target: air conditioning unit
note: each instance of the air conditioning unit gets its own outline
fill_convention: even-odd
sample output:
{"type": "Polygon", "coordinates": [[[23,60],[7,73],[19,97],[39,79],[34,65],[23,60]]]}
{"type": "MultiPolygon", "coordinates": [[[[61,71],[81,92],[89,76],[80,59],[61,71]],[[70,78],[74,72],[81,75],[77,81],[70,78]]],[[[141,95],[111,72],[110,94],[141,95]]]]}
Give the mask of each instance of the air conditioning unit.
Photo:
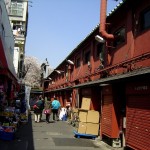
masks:
{"type": "Polygon", "coordinates": [[[116,148],[120,148],[121,146],[121,139],[119,138],[115,139],[112,139],[112,147],[116,148]]]}

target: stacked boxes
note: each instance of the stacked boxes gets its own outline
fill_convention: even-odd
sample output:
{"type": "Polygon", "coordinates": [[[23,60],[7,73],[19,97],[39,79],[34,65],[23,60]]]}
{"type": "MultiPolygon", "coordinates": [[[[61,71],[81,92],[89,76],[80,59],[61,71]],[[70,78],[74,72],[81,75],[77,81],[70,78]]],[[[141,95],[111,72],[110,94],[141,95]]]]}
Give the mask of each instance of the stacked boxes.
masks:
{"type": "Polygon", "coordinates": [[[98,111],[90,110],[88,109],[90,109],[90,105],[91,99],[89,98],[83,98],[82,101],[81,109],[78,110],[79,116],[79,125],[77,131],[78,133],[83,134],[97,135],[98,137],[99,131],[99,113],[98,111]]]}
{"type": "Polygon", "coordinates": [[[89,109],[87,116],[87,125],[86,134],[90,134],[97,135],[99,134],[99,112],[98,111],[90,110],[89,109]]]}
{"type": "Polygon", "coordinates": [[[97,135],[98,137],[99,131],[99,124],[91,123],[87,123],[86,134],[97,135]]]}
{"type": "Polygon", "coordinates": [[[80,109],[78,110],[79,114],[79,121],[82,122],[87,122],[87,117],[88,111],[86,110],[80,109]]]}
{"type": "Polygon", "coordinates": [[[82,100],[81,109],[85,110],[89,110],[90,108],[91,99],[89,98],[84,98],[83,96],[82,100]]]}
{"type": "Polygon", "coordinates": [[[88,112],[87,118],[87,122],[95,123],[99,123],[99,112],[98,111],[90,110],[88,112]]]}
{"type": "Polygon", "coordinates": [[[77,129],[78,133],[85,134],[86,134],[86,123],[84,122],[79,122],[78,131],[77,129]]]}

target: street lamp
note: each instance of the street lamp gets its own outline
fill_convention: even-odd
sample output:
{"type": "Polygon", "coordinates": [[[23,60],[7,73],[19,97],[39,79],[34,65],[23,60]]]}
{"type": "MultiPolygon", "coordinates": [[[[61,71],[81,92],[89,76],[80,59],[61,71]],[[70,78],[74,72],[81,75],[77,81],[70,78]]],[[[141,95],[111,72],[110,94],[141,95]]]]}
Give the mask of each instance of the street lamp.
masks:
{"type": "Polygon", "coordinates": [[[60,70],[53,70],[59,74],[64,73],[64,71],[60,70]]]}
{"type": "Polygon", "coordinates": [[[68,59],[69,60],[66,60],[69,64],[74,65],[74,62],[68,59]]]}
{"type": "Polygon", "coordinates": [[[98,35],[96,35],[95,38],[95,40],[101,43],[105,43],[105,42],[104,38],[98,35]]]}

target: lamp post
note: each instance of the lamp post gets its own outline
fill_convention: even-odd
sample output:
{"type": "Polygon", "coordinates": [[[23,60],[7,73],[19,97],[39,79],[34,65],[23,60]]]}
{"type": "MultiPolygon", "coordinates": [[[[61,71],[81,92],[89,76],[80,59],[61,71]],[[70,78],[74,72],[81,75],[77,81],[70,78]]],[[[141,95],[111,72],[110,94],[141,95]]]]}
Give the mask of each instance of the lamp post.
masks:
{"type": "Polygon", "coordinates": [[[65,72],[62,70],[53,70],[56,72],[59,74],[61,74],[65,72]]]}

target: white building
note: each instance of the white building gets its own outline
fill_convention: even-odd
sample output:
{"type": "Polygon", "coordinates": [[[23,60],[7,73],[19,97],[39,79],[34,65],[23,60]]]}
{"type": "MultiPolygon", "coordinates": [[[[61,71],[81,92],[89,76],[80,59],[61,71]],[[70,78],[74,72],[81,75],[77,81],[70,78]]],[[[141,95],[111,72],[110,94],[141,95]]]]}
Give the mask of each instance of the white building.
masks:
{"type": "Polygon", "coordinates": [[[18,73],[18,69],[19,55],[19,47],[15,47],[14,50],[14,56],[13,63],[15,68],[15,72],[18,73]]]}
{"type": "Polygon", "coordinates": [[[15,96],[15,94],[17,91],[18,80],[16,75],[13,63],[14,49],[14,45],[15,43],[13,34],[10,23],[4,0],[0,0],[0,95],[4,95],[3,99],[1,98],[0,97],[0,101],[6,102],[7,104],[8,100],[12,100],[15,96]],[[7,95],[7,100],[6,98],[7,95]]]}
{"type": "Polygon", "coordinates": [[[24,68],[24,64],[25,46],[27,33],[28,19],[28,0],[5,0],[7,11],[8,11],[9,17],[10,22],[13,33],[13,35],[15,39],[14,56],[14,64],[16,72],[19,78],[22,78],[23,76],[24,68]]]}
{"type": "Polygon", "coordinates": [[[2,43],[2,47],[1,51],[4,51],[4,56],[3,60],[6,59],[7,63],[6,61],[6,66],[4,66],[4,68],[8,66],[9,69],[14,76],[16,75],[14,69],[13,61],[14,49],[14,38],[11,28],[9,20],[7,11],[5,5],[4,0],[0,0],[0,42],[2,43]]]}

